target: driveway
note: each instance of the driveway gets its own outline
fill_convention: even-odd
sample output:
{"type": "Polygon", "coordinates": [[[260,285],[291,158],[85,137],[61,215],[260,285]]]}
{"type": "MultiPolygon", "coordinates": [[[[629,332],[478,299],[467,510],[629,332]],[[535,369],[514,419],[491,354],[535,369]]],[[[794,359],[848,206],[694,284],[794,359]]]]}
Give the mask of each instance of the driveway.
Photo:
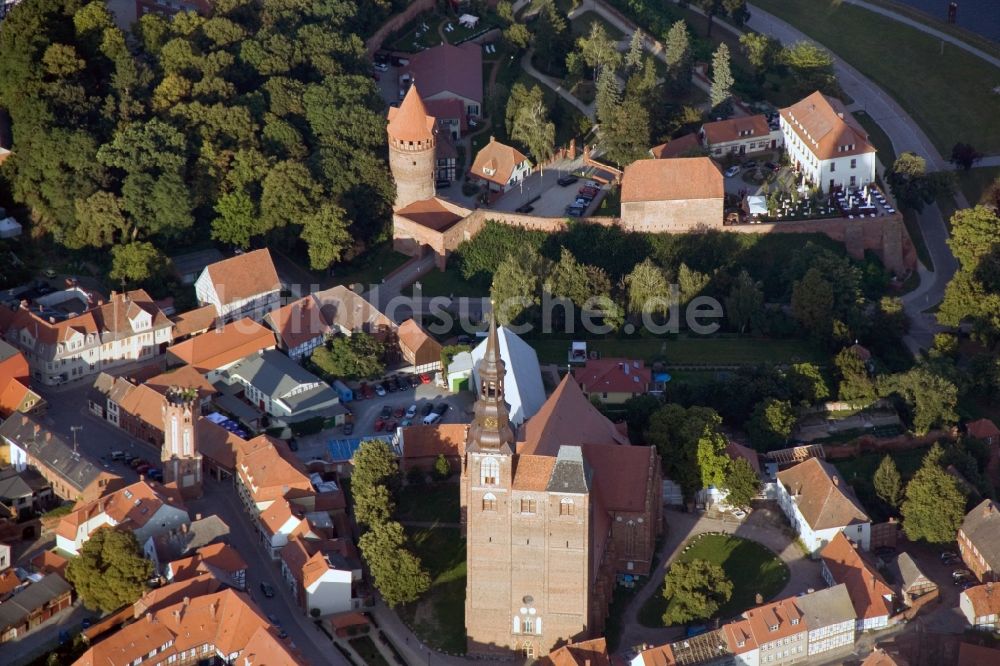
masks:
{"type": "Polygon", "coordinates": [[[696,513],[688,513],[670,509],[664,511],[666,534],[659,554],[669,553],[625,610],[623,621],[623,631],[619,648],[623,652],[641,644],[658,645],[677,640],[683,636],[684,627],[652,629],[642,626],[638,620],[638,611],[651,596],[660,593],[667,566],[679,555],[684,544],[693,536],[707,532],[723,532],[737,535],[759,542],[777,553],[789,568],[790,574],[789,581],[776,598],[788,597],[812,589],[821,589],[825,587],[818,562],[806,558],[781,525],[784,519],[770,509],[756,509],[742,522],[731,518],[715,519],[696,513]]]}

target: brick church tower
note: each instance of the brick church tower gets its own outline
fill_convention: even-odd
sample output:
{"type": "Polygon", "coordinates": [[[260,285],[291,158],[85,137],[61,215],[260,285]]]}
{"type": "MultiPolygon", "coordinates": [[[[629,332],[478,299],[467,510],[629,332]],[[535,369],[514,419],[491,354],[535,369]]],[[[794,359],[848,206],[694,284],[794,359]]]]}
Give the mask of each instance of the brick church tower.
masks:
{"type": "Polygon", "coordinates": [[[393,209],[397,210],[417,201],[435,197],[436,142],[436,119],[428,114],[414,83],[398,108],[390,107],[388,117],[389,166],[396,185],[396,197],[393,209]]]}
{"type": "Polygon", "coordinates": [[[195,426],[200,412],[197,389],[191,388],[182,388],[174,386],[167,389],[163,410],[165,439],[161,452],[161,458],[164,483],[175,482],[183,497],[188,498],[196,498],[202,496],[202,457],[198,449],[195,426]]]}

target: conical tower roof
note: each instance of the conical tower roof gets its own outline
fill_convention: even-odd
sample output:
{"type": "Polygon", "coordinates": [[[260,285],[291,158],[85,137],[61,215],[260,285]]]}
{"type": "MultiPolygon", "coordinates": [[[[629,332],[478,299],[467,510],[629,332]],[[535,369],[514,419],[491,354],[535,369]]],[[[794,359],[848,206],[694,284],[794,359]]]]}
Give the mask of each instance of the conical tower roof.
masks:
{"type": "Polygon", "coordinates": [[[423,102],[417,90],[416,85],[412,84],[404,99],[398,108],[390,107],[388,117],[388,132],[391,138],[401,141],[429,141],[433,139],[433,131],[435,123],[435,118],[429,115],[423,102]]]}

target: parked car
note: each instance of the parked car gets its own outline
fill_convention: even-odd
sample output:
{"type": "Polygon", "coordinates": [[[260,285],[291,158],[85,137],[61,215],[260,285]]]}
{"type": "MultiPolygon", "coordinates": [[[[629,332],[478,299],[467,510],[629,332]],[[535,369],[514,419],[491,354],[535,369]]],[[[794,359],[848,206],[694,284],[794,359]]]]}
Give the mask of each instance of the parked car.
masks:
{"type": "MultiPolygon", "coordinates": [[[[260,589],[264,596],[268,598],[274,597],[275,591],[272,585],[266,582],[262,581],[260,583],[260,589]]],[[[275,620],[272,622],[277,623],[277,621],[275,620]]]]}
{"type": "Polygon", "coordinates": [[[393,410],[392,415],[393,417],[398,419],[403,417],[405,411],[403,407],[397,407],[393,410]]]}
{"type": "Polygon", "coordinates": [[[750,160],[743,163],[742,166],[745,169],[754,169],[758,167],[759,163],[755,160],[750,160]]]}
{"type": "Polygon", "coordinates": [[[769,161],[764,164],[765,168],[773,172],[776,172],[780,170],[780,165],[774,162],[769,161]]]}
{"type": "Polygon", "coordinates": [[[577,176],[569,174],[561,177],[556,181],[559,186],[565,187],[572,184],[577,182],[579,180],[577,176]]]}
{"type": "Polygon", "coordinates": [[[280,627],[280,621],[278,617],[273,614],[269,614],[268,613],[267,618],[271,624],[275,625],[276,627],[280,627]]]}
{"type": "Polygon", "coordinates": [[[382,432],[385,428],[385,420],[380,417],[375,419],[374,428],[375,432],[382,432]]]}
{"type": "Polygon", "coordinates": [[[424,417],[422,423],[425,425],[432,425],[439,421],[442,415],[435,413],[431,413],[424,417]]]}
{"type": "Polygon", "coordinates": [[[413,423],[412,419],[408,418],[401,420],[400,426],[403,427],[408,427],[412,425],[413,423]]]}
{"type": "Polygon", "coordinates": [[[571,205],[566,207],[565,212],[568,216],[573,217],[582,217],[585,209],[580,206],[571,205]]]}
{"type": "Polygon", "coordinates": [[[375,386],[375,390],[376,394],[380,397],[384,397],[387,393],[387,388],[385,382],[381,382],[375,386]]]}
{"type": "Polygon", "coordinates": [[[436,189],[446,189],[450,187],[452,183],[451,180],[444,179],[442,180],[436,180],[436,189]]]}
{"type": "Polygon", "coordinates": [[[724,173],[725,177],[729,178],[735,176],[740,173],[741,169],[740,165],[735,165],[728,168],[724,173]]]}
{"type": "Polygon", "coordinates": [[[289,635],[288,634],[284,629],[279,629],[278,634],[278,638],[282,640],[283,640],[287,639],[289,635]]]}
{"type": "Polygon", "coordinates": [[[949,551],[941,553],[940,559],[943,564],[953,564],[960,561],[960,556],[956,553],[949,551]]]}
{"type": "Polygon", "coordinates": [[[442,415],[448,411],[451,407],[446,403],[439,403],[435,408],[434,406],[433,412],[442,415]]]}
{"type": "Polygon", "coordinates": [[[593,198],[598,194],[599,190],[596,188],[588,186],[583,186],[578,191],[579,194],[593,198]]]}
{"type": "Polygon", "coordinates": [[[383,405],[380,414],[381,418],[386,419],[392,416],[392,407],[389,405],[383,405]]]}
{"type": "Polygon", "coordinates": [[[407,418],[413,418],[416,414],[417,408],[416,404],[411,404],[404,413],[407,418]]]}
{"type": "Polygon", "coordinates": [[[389,433],[395,430],[398,426],[398,422],[393,419],[389,419],[385,424],[385,432],[389,433]]]}
{"type": "Polygon", "coordinates": [[[515,212],[525,214],[531,213],[535,208],[529,204],[526,204],[516,208],[515,212]]]}
{"type": "Polygon", "coordinates": [[[382,72],[387,72],[389,68],[388,64],[384,62],[376,62],[374,66],[377,71],[382,72]]]}
{"type": "Polygon", "coordinates": [[[383,382],[383,384],[389,393],[394,392],[399,389],[397,385],[393,378],[390,378],[383,382]]]}
{"type": "Polygon", "coordinates": [[[427,384],[431,383],[432,379],[432,377],[430,373],[422,373],[420,376],[421,381],[423,384],[427,384]]]}
{"type": "Polygon", "coordinates": [[[354,427],[352,422],[348,422],[343,425],[342,432],[346,436],[352,435],[354,427]]]}
{"type": "Polygon", "coordinates": [[[143,475],[152,467],[148,463],[144,463],[146,464],[139,465],[135,470],[138,474],[143,475]]]}
{"type": "Polygon", "coordinates": [[[952,572],[952,578],[956,581],[971,578],[973,574],[969,570],[963,569],[958,569],[952,572]]]}
{"type": "Polygon", "coordinates": [[[111,460],[116,461],[123,460],[125,457],[125,453],[120,450],[112,450],[111,453],[111,460]]]}
{"type": "Polygon", "coordinates": [[[418,375],[411,375],[407,378],[410,384],[411,388],[415,388],[423,383],[418,375]]]}
{"type": "Polygon", "coordinates": [[[423,406],[421,412],[422,416],[426,416],[430,414],[433,410],[433,404],[429,402],[423,406]]]}
{"type": "Polygon", "coordinates": [[[161,470],[156,468],[150,468],[146,473],[149,478],[156,481],[161,482],[163,481],[163,474],[161,470]]]}
{"type": "Polygon", "coordinates": [[[149,464],[143,458],[139,457],[134,457],[128,464],[134,469],[143,464],[149,464]]]}
{"type": "Polygon", "coordinates": [[[299,448],[298,445],[297,441],[293,438],[288,441],[288,443],[289,449],[294,452],[297,452],[299,448]]]}

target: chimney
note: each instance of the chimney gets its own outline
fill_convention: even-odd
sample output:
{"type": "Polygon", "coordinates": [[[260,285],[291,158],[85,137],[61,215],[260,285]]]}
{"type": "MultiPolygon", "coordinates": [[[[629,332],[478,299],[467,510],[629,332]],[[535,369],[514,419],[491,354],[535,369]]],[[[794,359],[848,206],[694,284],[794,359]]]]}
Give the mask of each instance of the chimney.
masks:
{"type": "Polygon", "coordinates": [[[835,474],[832,478],[833,483],[835,487],[839,487],[839,477],[835,474]]]}
{"type": "Polygon", "coordinates": [[[202,514],[200,513],[196,513],[195,516],[195,520],[198,521],[202,520],[202,514]]]}
{"type": "Polygon", "coordinates": [[[491,135],[490,138],[490,143],[494,143],[495,141],[495,136],[491,135]]]}
{"type": "Polygon", "coordinates": [[[40,425],[36,423],[33,427],[33,433],[36,437],[40,432],[40,425]]]}
{"type": "Polygon", "coordinates": [[[984,517],[988,517],[992,515],[994,511],[993,501],[988,501],[984,509],[984,517]]]}
{"type": "Polygon", "coordinates": [[[841,119],[844,119],[844,113],[842,112],[837,112],[837,116],[841,119]]]}
{"type": "Polygon", "coordinates": [[[187,523],[182,523],[180,527],[180,530],[182,534],[186,534],[188,532],[189,528],[189,527],[187,523]]]}

